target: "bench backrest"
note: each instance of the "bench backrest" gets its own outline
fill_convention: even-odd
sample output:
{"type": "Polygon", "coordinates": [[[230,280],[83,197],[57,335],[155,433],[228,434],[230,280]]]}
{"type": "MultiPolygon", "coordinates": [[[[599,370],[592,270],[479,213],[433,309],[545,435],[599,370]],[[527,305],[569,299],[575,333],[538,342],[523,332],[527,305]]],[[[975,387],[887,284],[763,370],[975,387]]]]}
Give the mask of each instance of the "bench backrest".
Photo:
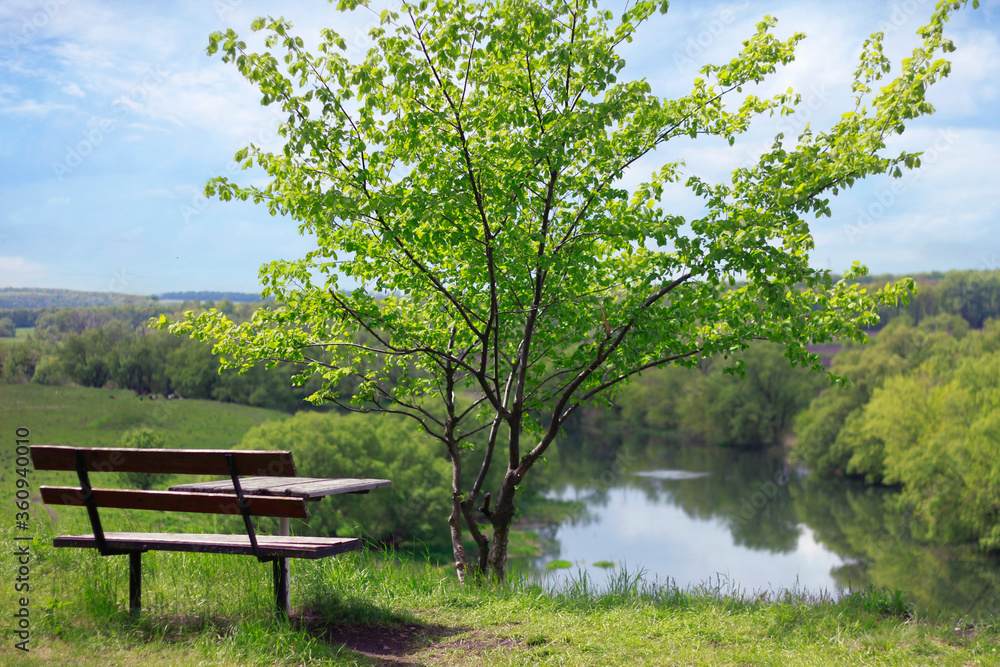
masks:
{"type": "Polygon", "coordinates": [[[35,470],[61,470],[77,472],[81,487],[39,487],[44,503],[86,507],[100,551],[107,552],[97,507],[242,515],[252,544],[257,552],[256,539],[250,517],[256,515],[306,519],[309,515],[303,498],[244,495],[239,482],[239,476],[295,476],[296,470],[289,451],[96,448],[36,445],[29,447],[35,470]],[[234,489],[233,493],[194,493],[171,491],[92,488],[89,478],[89,472],[127,472],[214,475],[230,476],[234,489]]]}
{"type": "Polygon", "coordinates": [[[30,447],[35,470],[77,470],[77,452],[81,452],[87,470],[91,472],[124,472],[217,475],[231,475],[226,456],[230,456],[236,469],[236,474],[242,476],[274,476],[291,477],[297,475],[290,451],[244,450],[151,449],[109,448],[84,448],[61,446],[38,445],[30,447]]]}

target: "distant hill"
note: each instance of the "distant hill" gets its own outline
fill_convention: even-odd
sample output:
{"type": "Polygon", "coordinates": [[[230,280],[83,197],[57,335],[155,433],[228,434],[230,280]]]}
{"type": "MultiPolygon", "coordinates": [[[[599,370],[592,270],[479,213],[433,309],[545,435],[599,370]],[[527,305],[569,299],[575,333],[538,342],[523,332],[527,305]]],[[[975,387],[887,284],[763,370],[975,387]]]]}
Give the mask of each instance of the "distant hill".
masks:
{"type": "Polygon", "coordinates": [[[227,299],[233,302],[258,302],[262,300],[259,293],[226,292],[214,291],[199,291],[195,292],[172,292],[159,295],[160,299],[167,300],[192,301],[197,299],[204,301],[208,300],[217,301],[223,299],[227,299]]]}
{"type": "Polygon", "coordinates": [[[0,308],[47,308],[136,305],[158,300],[155,296],[134,295],[106,292],[90,292],[62,289],[20,288],[0,287],[0,308]]]}

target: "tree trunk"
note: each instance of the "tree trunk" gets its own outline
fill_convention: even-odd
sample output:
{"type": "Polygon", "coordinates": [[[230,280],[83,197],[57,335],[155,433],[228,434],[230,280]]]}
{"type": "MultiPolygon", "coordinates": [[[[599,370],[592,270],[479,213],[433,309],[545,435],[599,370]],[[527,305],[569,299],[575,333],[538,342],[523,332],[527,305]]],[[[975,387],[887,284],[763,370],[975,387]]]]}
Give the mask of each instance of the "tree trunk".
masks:
{"type": "Polygon", "coordinates": [[[501,585],[505,582],[509,535],[511,524],[514,514],[514,496],[516,491],[517,477],[516,471],[509,469],[503,483],[496,507],[493,511],[490,518],[494,528],[493,543],[490,551],[489,560],[490,575],[501,585]]]}
{"type": "Polygon", "coordinates": [[[452,492],[451,499],[452,508],[448,520],[451,536],[456,572],[460,583],[464,585],[467,565],[463,541],[462,521],[463,517],[462,509],[461,464],[460,455],[456,447],[450,443],[448,447],[452,465],[452,492]]]}
{"type": "Polygon", "coordinates": [[[467,566],[466,558],[463,541],[461,521],[461,494],[453,491],[452,498],[452,510],[448,520],[450,529],[453,552],[455,560],[454,564],[458,578],[460,583],[464,585],[467,566]]]}
{"type": "MultiPolygon", "coordinates": [[[[473,509],[475,498],[470,496],[466,500],[462,502],[461,507],[466,524],[471,536],[477,545],[478,551],[478,558],[475,573],[477,579],[481,580],[485,578],[488,570],[489,541],[479,528],[476,522],[476,518],[473,509]]],[[[486,492],[482,509],[487,517],[490,515],[489,502],[490,494],[486,492]]]]}

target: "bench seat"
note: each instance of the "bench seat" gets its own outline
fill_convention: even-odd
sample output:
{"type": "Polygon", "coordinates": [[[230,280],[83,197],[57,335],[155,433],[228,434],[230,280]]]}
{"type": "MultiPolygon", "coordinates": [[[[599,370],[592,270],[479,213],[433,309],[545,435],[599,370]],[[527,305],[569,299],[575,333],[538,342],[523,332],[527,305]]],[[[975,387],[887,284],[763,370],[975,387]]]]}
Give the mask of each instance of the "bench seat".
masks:
{"type": "MultiPolygon", "coordinates": [[[[199,534],[115,532],[104,532],[107,549],[118,552],[174,551],[255,555],[248,534],[199,534]]],[[[299,558],[316,559],[360,549],[363,543],[357,538],[262,535],[256,535],[260,556],[264,558],[299,558]]],[[[61,535],[53,539],[53,547],[97,548],[95,535],[61,535]]]]}

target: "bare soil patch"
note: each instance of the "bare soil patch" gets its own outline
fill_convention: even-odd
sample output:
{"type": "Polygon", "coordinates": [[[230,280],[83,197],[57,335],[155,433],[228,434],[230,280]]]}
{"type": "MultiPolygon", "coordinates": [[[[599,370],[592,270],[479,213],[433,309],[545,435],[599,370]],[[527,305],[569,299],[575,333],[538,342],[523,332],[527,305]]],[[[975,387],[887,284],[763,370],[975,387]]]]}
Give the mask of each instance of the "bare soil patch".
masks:
{"type": "Polygon", "coordinates": [[[375,665],[409,666],[443,664],[463,663],[468,659],[475,663],[474,655],[497,648],[514,648],[519,645],[514,639],[492,636],[479,632],[466,636],[456,637],[470,632],[470,628],[412,624],[384,627],[357,625],[340,625],[328,622],[318,617],[304,615],[295,621],[305,630],[328,644],[344,646],[371,659],[375,665]]]}

